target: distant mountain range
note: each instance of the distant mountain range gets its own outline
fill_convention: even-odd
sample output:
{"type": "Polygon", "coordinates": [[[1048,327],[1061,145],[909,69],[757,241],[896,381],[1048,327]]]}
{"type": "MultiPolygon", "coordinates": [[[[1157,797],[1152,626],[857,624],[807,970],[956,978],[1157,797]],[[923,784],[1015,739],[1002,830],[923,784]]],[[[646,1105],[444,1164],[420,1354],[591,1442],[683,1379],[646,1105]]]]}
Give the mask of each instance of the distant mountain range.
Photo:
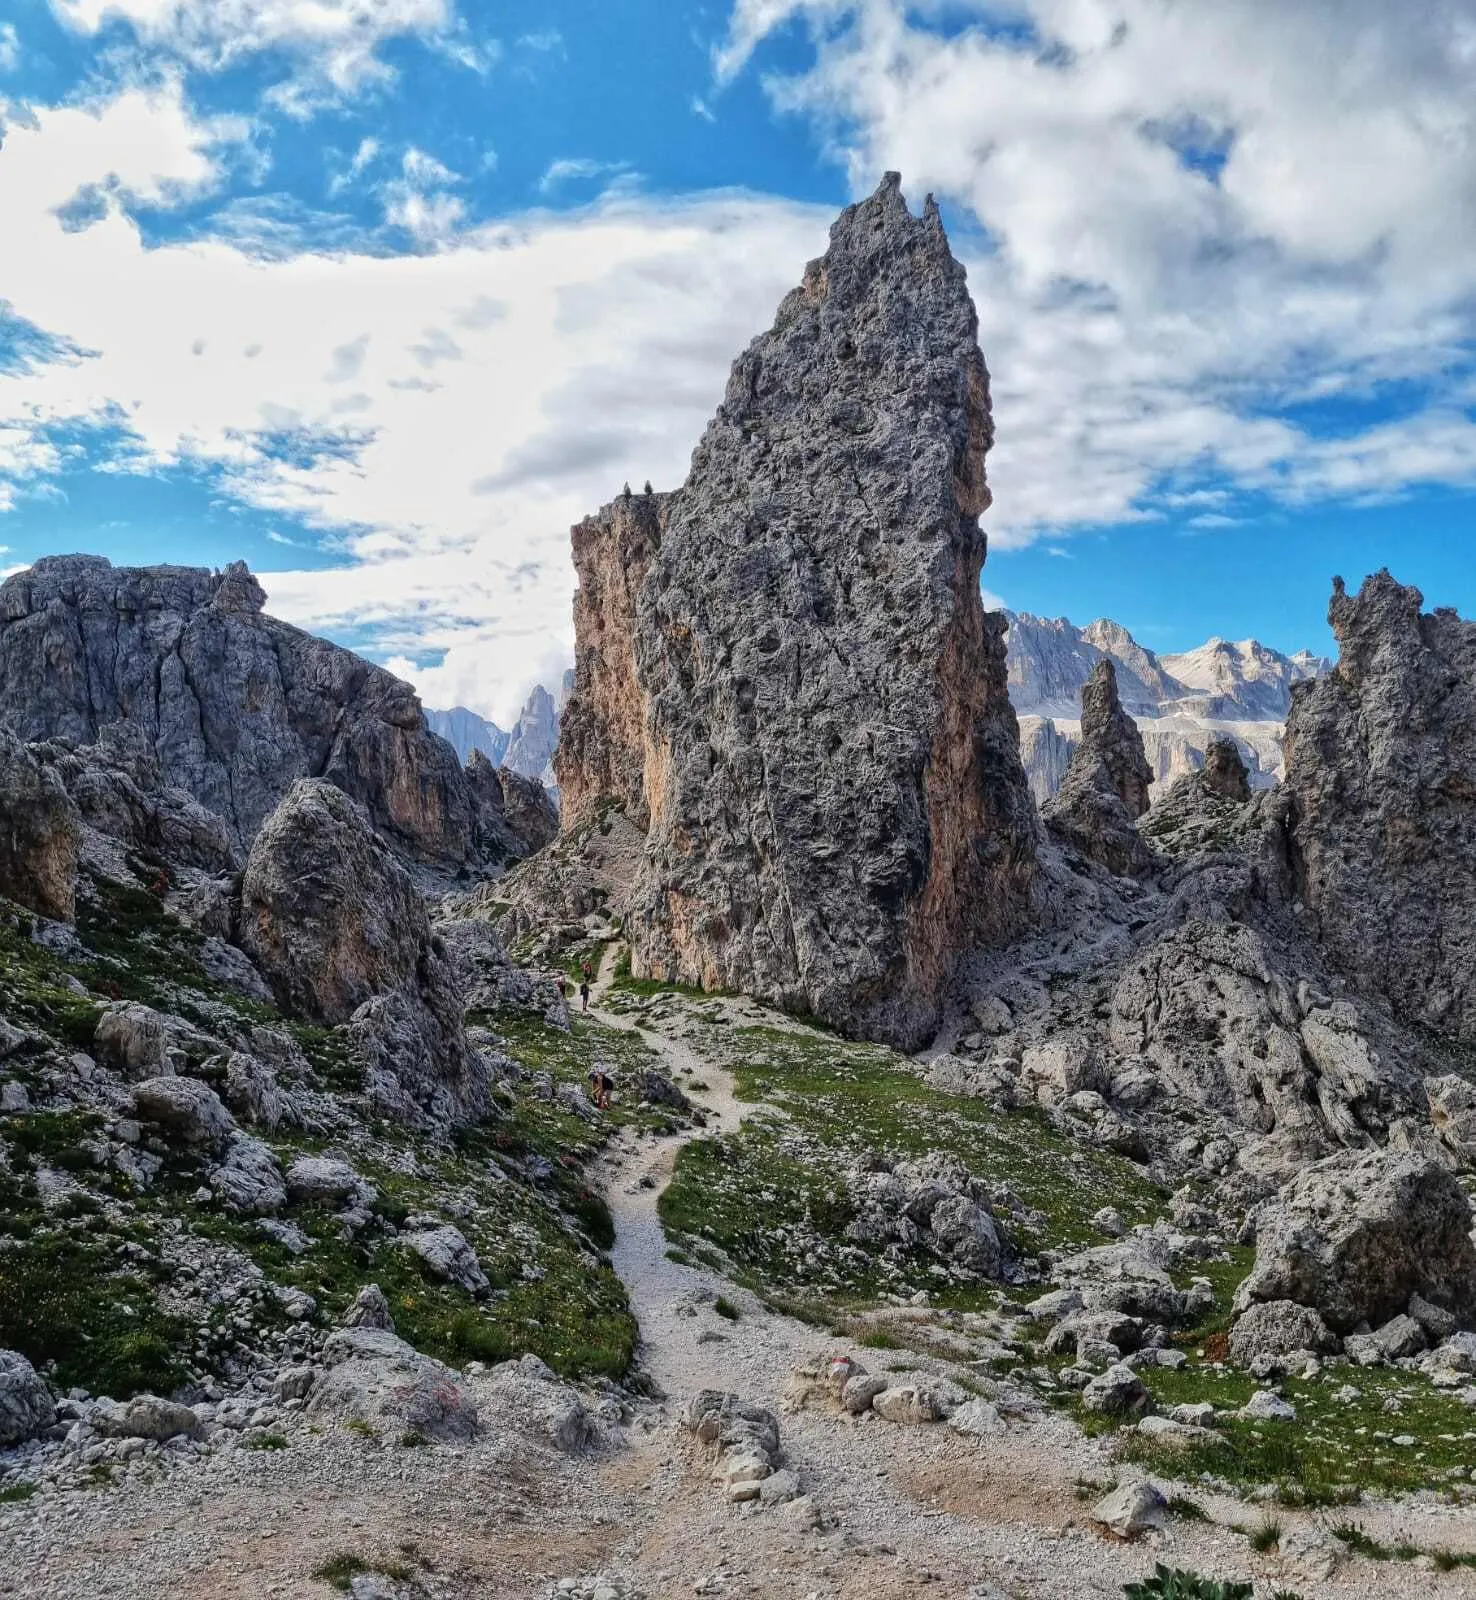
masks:
{"type": "Polygon", "coordinates": [[[429,727],[453,746],[464,765],[475,751],[480,750],[494,766],[504,766],[521,775],[539,780],[556,799],[558,789],[551,761],[558,742],[560,704],[572,684],[572,673],[565,673],[558,697],[541,683],[532,690],[511,732],[464,707],[424,712],[429,727]]]}
{"type": "MultiPolygon", "coordinates": [[[[1193,651],[1159,656],[1111,619],[1100,619],[1081,629],[1067,621],[1008,611],[1008,691],[1020,721],[1022,754],[1036,800],[1043,801],[1059,789],[1079,736],[1080,691],[1099,660],[1109,656],[1116,666],[1121,702],[1137,722],[1159,783],[1201,767],[1209,740],[1223,733],[1235,738],[1256,787],[1270,788],[1284,773],[1281,739],[1293,684],[1325,673],[1331,663],[1306,651],[1289,656],[1251,640],[1235,642],[1214,638],[1193,651]]],[[[557,798],[552,758],[558,744],[560,711],[572,685],[572,672],[566,672],[557,693],[541,684],[534,688],[510,732],[465,707],[426,711],[427,724],[454,747],[464,764],[479,749],[493,764],[539,780],[557,798]]]]}
{"type": "Polygon", "coordinates": [[[1191,652],[1159,655],[1138,643],[1125,628],[1105,618],[1079,629],[1066,620],[1008,612],[1008,690],[1021,724],[1022,753],[1036,799],[1045,800],[1059,788],[1079,734],[1080,690],[1096,664],[1106,656],[1114,661],[1123,706],[1139,724],[1149,761],[1160,782],[1200,767],[1209,741],[1222,733],[1234,738],[1258,787],[1271,787],[1284,773],[1281,736],[1290,707],[1291,685],[1329,670],[1329,662],[1306,651],[1289,656],[1251,640],[1235,642],[1214,638],[1191,652]]]}

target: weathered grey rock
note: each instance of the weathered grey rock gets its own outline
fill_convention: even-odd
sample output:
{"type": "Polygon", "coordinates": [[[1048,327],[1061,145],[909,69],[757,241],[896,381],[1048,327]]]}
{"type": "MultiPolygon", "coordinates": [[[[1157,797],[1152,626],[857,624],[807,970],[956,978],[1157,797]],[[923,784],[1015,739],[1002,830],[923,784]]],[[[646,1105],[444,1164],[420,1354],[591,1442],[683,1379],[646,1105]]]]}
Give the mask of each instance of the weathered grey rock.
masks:
{"type": "Polygon", "coordinates": [[[1135,1416],[1152,1409],[1152,1398],[1150,1392],[1133,1369],[1124,1365],[1116,1365],[1088,1381],[1082,1392],[1081,1403],[1086,1410],[1112,1416],[1135,1416]]]}
{"type": "Polygon", "coordinates": [[[978,1277],[1000,1277],[1008,1260],[1008,1248],[988,1207],[985,1185],[973,1177],[958,1157],[936,1150],[914,1160],[897,1162],[891,1169],[868,1166],[851,1173],[850,1186],[857,1214],[847,1229],[847,1236],[859,1244],[894,1244],[926,1250],[962,1273],[978,1277]]]}
{"type": "Polygon", "coordinates": [[[1292,1421],[1296,1419],[1296,1409],[1291,1403],[1269,1390],[1257,1390],[1237,1414],[1248,1419],[1292,1421]]]}
{"type": "Polygon", "coordinates": [[[484,816],[485,797],[475,793],[450,745],[430,733],[411,687],[348,651],[263,615],[264,592],[242,563],[218,573],[185,567],[115,568],[101,557],[47,557],[0,585],[0,722],[25,740],[63,738],[76,745],[92,745],[106,727],[124,720],[135,725],[165,784],[185,791],[227,823],[235,847],[243,850],[296,778],[319,775],[362,802],[381,832],[415,856],[450,867],[501,856],[499,816],[484,816]]]}
{"type": "Polygon", "coordinates": [[[1249,772],[1234,740],[1226,736],[1218,736],[1210,741],[1203,766],[1198,774],[1205,789],[1239,806],[1246,803],[1251,799],[1249,772]]]}
{"type": "Polygon", "coordinates": [[[1315,1309],[1287,1300],[1252,1303],[1236,1321],[1230,1336],[1230,1355],[1240,1366],[1249,1366],[1258,1356],[1284,1357],[1299,1351],[1310,1351],[1316,1354],[1336,1354],[1340,1343],[1315,1309]]]}
{"type": "Polygon", "coordinates": [[[1419,1325],[1431,1345],[1437,1345],[1449,1338],[1456,1330],[1457,1323],[1454,1315],[1446,1307],[1435,1305],[1417,1293],[1411,1295],[1408,1305],[1408,1314],[1419,1325]]]}
{"type": "Polygon", "coordinates": [[[597,1437],[594,1419],[576,1391],[556,1376],[537,1356],[526,1355],[518,1360],[500,1363],[478,1381],[476,1392],[481,1411],[490,1423],[546,1441],[565,1453],[576,1454],[588,1448],[597,1437]]]}
{"type": "Polygon", "coordinates": [[[299,780],[262,827],[251,849],[242,883],[241,939],[269,980],[284,1010],[330,1023],[352,1019],[349,1046],[365,1070],[369,1094],[385,1112],[408,1122],[448,1122],[476,1115],[485,1107],[486,1079],[465,1041],[458,975],[442,944],[432,935],[424,902],[411,877],[373,830],[365,813],[339,789],[317,780],[299,780]]]}
{"type": "Polygon", "coordinates": [[[1242,1313],[1257,1301],[1292,1301],[1316,1309],[1333,1332],[1349,1333],[1364,1321],[1377,1326],[1400,1314],[1416,1291],[1449,1307],[1463,1327],[1476,1320],[1476,1250],[1469,1236],[1473,1220],[1466,1192],[1448,1169],[1428,1157],[1376,1151],[1333,1156],[1310,1167],[1283,1190],[1258,1223],[1256,1264],[1236,1294],[1235,1309],[1242,1313]]]}
{"type": "Polygon", "coordinates": [[[1121,1484],[1093,1508],[1092,1520],[1120,1539],[1132,1539],[1162,1526],[1167,1514],[1167,1503],[1162,1493],[1150,1481],[1134,1479],[1121,1484]]]}
{"type": "MultiPolygon", "coordinates": [[[[27,746],[0,727],[0,894],[46,917],[66,922],[73,921],[82,830],[80,814],[57,775],[27,746]]],[[[6,714],[0,702],[0,723],[6,714]]]]}
{"type": "Polygon", "coordinates": [[[930,1386],[922,1383],[905,1383],[886,1388],[872,1399],[872,1410],[884,1420],[901,1425],[924,1425],[944,1420],[948,1409],[938,1391],[930,1386]]]}
{"type": "Polygon", "coordinates": [[[1427,1349],[1428,1341],[1420,1324],[1407,1314],[1399,1314],[1375,1330],[1374,1337],[1387,1360],[1394,1361],[1419,1355],[1427,1349]]]}
{"type": "Polygon", "coordinates": [[[401,1245],[415,1255],[432,1275],[442,1281],[455,1284],[475,1296],[486,1295],[491,1285],[481,1267],[475,1251],[460,1230],[450,1225],[443,1225],[438,1227],[407,1232],[401,1235],[401,1245]]]}
{"type": "Polygon", "coordinates": [[[1136,723],[1121,707],[1114,664],[1106,657],[1097,664],[1082,691],[1081,738],[1059,792],[1041,808],[1047,827],[1067,845],[1119,875],[1142,873],[1151,865],[1151,857],[1138,832],[1136,820],[1147,812],[1152,775],[1136,723]]]}
{"type": "Polygon", "coordinates": [[[870,1410],[876,1397],[887,1389],[887,1379],[880,1375],[858,1372],[845,1381],[840,1398],[842,1407],[850,1415],[860,1415],[870,1410]]]}
{"type": "Polygon", "coordinates": [[[973,1399],[955,1408],[948,1417],[948,1425],[951,1430],[969,1438],[981,1439],[999,1436],[1006,1432],[1006,1426],[997,1407],[984,1399],[973,1399]]]}
{"type": "Polygon", "coordinates": [[[278,1083],[275,1070],[270,1064],[247,1052],[235,1051],[228,1059],[222,1097],[236,1116],[269,1132],[275,1130],[281,1123],[287,1108],[287,1101],[278,1083]]]}
{"type": "Polygon", "coordinates": [[[387,1299],[377,1284],[369,1284],[360,1289],[353,1304],[344,1316],[343,1326],[353,1328],[367,1328],[372,1330],[394,1332],[395,1327],[387,1299]]]}
{"type": "Polygon", "coordinates": [[[0,1448],[7,1448],[30,1439],[52,1425],[56,1414],[50,1390],[25,1357],[16,1351],[0,1350],[0,1448]]]}
{"type": "Polygon", "coordinates": [[[108,1007],[100,1018],[92,1042],[92,1050],[100,1061],[132,1080],[170,1074],[178,1067],[197,1066],[222,1051],[219,1043],[183,1019],[134,1002],[118,1002],[108,1007]]]}
{"type": "Polygon", "coordinates": [[[538,977],[514,963],[497,931],[486,919],[442,916],[432,925],[432,933],[441,939],[457,970],[467,1010],[495,1012],[514,1010],[538,1016],[554,1025],[568,1029],[568,1010],[551,979],[538,977]]]}
{"type": "Polygon", "coordinates": [[[1448,1074],[1425,1080],[1431,1125],[1464,1166],[1476,1166],[1476,1085],[1456,1074],[1448,1074]]]}
{"type": "Polygon", "coordinates": [[[100,1434],[118,1438],[135,1438],[162,1442],[182,1435],[193,1436],[199,1431],[199,1420],[193,1408],[148,1394],[137,1396],[126,1404],[99,1405],[92,1413],[91,1422],[100,1434]]]}
{"type": "Polygon", "coordinates": [[[187,1144],[207,1147],[220,1145],[236,1131],[234,1119],[210,1086],[196,1079],[174,1076],[148,1078],[133,1090],[134,1111],[140,1121],[158,1127],[172,1140],[187,1144]]]}
{"type": "Polygon", "coordinates": [[[519,860],[535,853],[556,837],[559,827],[559,811],[541,781],[505,768],[495,769],[479,751],[468,762],[464,773],[476,808],[483,852],[492,860],[519,860]]]}
{"type": "Polygon", "coordinates": [[[1325,951],[1365,992],[1382,994],[1398,1016],[1470,1041],[1476,1036],[1476,771],[1476,625],[1447,610],[1421,614],[1422,596],[1383,572],[1369,579],[1355,599],[1337,579],[1328,616],[1341,647],[1338,665],[1328,676],[1296,691],[1286,734],[1287,790],[1293,805],[1290,836],[1298,892],[1325,951]]]}
{"type": "Polygon", "coordinates": [[[226,1209],[239,1214],[269,1216],[279,1212],[287,1202],[287,1190],[280,1164],[275,1154],[259,1140],[245,1135],[237,1135],[230,1143],[223,1161],[209,1172],[208,1183],[226,1209]]]}
{"type": "Polygon", "coordinates": [[[289,1197],[296,1203],[344,1205],[372,1202],[375,1192],[373,1186],[345,1161],[336,1158],[313,1156],[298,1156],[287,1170],[285,1181],[289,1197]]]}
{"type": "Polygon", "coordinates": [[[780,1458],[780,1432],[778,1422],[772,1412],[735,1394],[716,1390],[701,1390],[689,1401],[683,1416],[684,1425],[703,1443],[713,1447],[719,1455],[734,1451],[744,1455],[756,1455],[774,1465],[780,1458]]]}
{"type": "Polygon", "coordinates": [[[435,1441],[459,1441],[473,1438],[479,1426],[475,1401],[448,1367],[422,1354],[388,1330],[360,1325],[335,1331],[325,1341],[323,1359],[328,1369],[312,1390],[307,1412],[356,1420],[377,1431],[412,1432],[435,1441]]]}
{"type": "Polygon", "coordinates": [[[958,952],[1007,941],[1028,920],[1037,828],[1005,685],[1001,618],[984,616],[977,582],[986,547],[976,519],[989,501],[982,462],[992,437],[986,370],[976,342],[977,318],[933,204],[912,218],[892,174],[872,198],[845,211],[832,230],[830,248],[781,306],[774,326],[736,361],[721,409],[694,453],[689,480],[656,512],[604,512],[587,544],[641,545],[649,569],[635,601],[635,675],[642,712],[639,725],[608,710],[624,700],[628,663],[607,660],[607,642],[629,623],[623,590],[597,639],[586,626],[567,723],[580,731],[561,758],[560,776],[580,799],[615,786],[617,801],[632,804],[636,769],[651,831],[628,917],[635,973],[742,991],[819,1016],[846,1030],[913,1044],[931,1032],[958,952]]]}

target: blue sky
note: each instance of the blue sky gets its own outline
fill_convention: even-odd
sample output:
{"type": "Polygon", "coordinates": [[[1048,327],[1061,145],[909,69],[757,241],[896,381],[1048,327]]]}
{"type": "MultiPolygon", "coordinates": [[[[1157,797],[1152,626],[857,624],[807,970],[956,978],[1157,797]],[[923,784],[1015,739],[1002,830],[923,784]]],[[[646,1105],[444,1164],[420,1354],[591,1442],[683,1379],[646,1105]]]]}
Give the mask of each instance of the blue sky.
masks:
{"type": "Polygon", "coordinates": [[[411,675],[430,704],[466,703],[505,719],[533,679],[551,675],[569,651],[568,524],[634,480],[674,486],[737,354],[821,247],[832,213],[898,166],[915,205],[933,188],[974,286],[997,405],[987,589],[1021,610],[1121,620],[1158,649],[1188,648],[1213,633],[1326,650],[1329,581],[1387,565],[1437,603],[1476,613],[1476,48],[1476,0],[1448,0],[1406,15],[1376,0],[1176,6],[1153,0],[623,0],[480,4],[450,0],[0,0],[0,568],[79,548],[124,561],[251,562],[280,614],[353,643],[411,675]]]}

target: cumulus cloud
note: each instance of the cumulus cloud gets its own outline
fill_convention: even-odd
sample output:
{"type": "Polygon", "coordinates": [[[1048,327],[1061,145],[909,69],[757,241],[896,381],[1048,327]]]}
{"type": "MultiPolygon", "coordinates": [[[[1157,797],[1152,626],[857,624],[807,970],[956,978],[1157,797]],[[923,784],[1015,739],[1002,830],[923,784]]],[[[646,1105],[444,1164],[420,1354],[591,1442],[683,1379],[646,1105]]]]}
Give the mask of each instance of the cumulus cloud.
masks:
{"type": "MultiPolygon", "coordinates": [[[[277,516],[341,559],[337,569],[264,574],[273,610],[306,626],[351,628],[381,654],[436,664],[411,673],[436,701],[452,698],[504,719],[570,649],[569,526],[631,482],[675,483],[722,390],[731,358],[762,326],[824,239],[827,211],[733,192],[684,201],[614,197],[585,210],[455,230],[436,251],[404,255],[335,238],[331,251],[290,244],[291,218],[264,254],[248,231],[146,244],[130,215],[130,199],[198,196],[216,182],[236,129],[193,119],[177,88],[124,93],[106,107],[41,109],[8,127],[0,153],[0,231],[8,240],[4,291],[16,317],[38,330],[31,369],[0,371],[0,481],[12,495],[59,465],[57,440],[84,428],[116,469],[143,472],[184,465],[212,477],[220,492],[277,516]],[[70,232],[57,210],[89,184],[103,197],[98,218],[70,232]]],[[[419,156],[407,171],[438,181],[419,156]]]]}
{"type": "Polygon", "coordinates": [[[991,461],[997,542],[1023,542],[1050,528],[1158,515],[1169,492],[1216,479],[1285,500],[1386,495],[1423,483],[1476,484],[1476,430],[1468,414],[1476,256],[1476,8],[1467,0],[1396,10],[1377,0],[1229,0],[1210,6],[1160,0],[963,0],[946,8],[883,0],[738,0],[714,66],[721,81],[742,72],[763,40],[784,25],[807,24],[815,49],[808,71],[764,80],[778,109],[814,120],[859,192],[888,167],[902,170],[913,193],[933,188],[980,240],[964,242],[995,387],[999,442],[991,461]],[[1429,389],[1394,418],[1360,426],[1356,406],[1400,383],[1429,389]],[[1326,409],[1315,427],[1297,408],[1316,403],[1326,409]]]}

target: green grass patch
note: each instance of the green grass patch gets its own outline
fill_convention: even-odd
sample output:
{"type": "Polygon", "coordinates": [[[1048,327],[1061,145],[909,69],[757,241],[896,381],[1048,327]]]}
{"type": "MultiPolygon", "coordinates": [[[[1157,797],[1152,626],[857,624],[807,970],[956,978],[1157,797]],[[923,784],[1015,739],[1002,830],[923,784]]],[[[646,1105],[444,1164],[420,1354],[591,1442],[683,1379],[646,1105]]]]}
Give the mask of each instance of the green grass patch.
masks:
{"type": "Polygon", "coordinates": [[[33,1498],[38,1492],[37,1484],[30,1482],[21,1482],[0,1488],[0,1505],[23,1503],[33,1498]]]}

